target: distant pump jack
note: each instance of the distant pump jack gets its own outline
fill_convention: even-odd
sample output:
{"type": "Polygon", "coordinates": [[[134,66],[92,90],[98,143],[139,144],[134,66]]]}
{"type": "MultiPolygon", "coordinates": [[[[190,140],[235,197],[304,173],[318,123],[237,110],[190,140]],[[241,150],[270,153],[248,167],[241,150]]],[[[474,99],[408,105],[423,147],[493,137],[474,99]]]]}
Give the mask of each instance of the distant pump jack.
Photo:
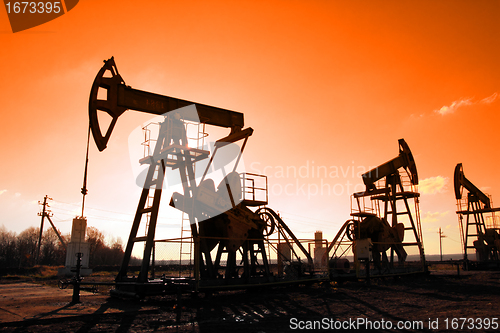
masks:
{"type": "Polygon", "coordinates": [[[462,164],[458,163],[455,168],[454,175],[454,183],[455,197],[457,201],[459,224],[463,248],[464,262],[464,269],[489,268],[500,268],[500,225],[497,224],[495,218],[495,212],[500,211],[500,208],[493,208],[491,202],[490,198],[465,177],[462,164]],[[469,257],[469,250],[475,251],[476,256],[475,260],[469,257]],[[491,217],[490,225],[487,224],[486,218],[491,217]]]}

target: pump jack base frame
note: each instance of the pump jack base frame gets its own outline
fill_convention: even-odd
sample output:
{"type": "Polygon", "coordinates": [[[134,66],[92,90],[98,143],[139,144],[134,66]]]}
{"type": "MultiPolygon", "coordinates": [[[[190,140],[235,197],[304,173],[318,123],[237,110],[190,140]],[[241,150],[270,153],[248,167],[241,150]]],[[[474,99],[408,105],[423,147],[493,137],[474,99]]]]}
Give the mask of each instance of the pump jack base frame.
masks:
{"type": "Polygon", "coordinates": [[[463,260],[463,263],[462,268],[466,271],[500,271],[500,261],[491,260],[489,261],[479,261],[467,260],[463,260]]]}
{"type": "Polygon", "coordinates": [[[270,288],[297,285],[308,285],[323,282],[330,282],[328,276],[322,275],[293,279],[286,279],[275,277],[252,278],[248,279],[242,278],[237,278],[225,281],[221,279],[196,281],[194,278],[172,278],[152,279],[145,283],[138,283],[134,281],[126,282],[115,282],[116,289],[110,290],[110,295],[119,298],[130,298],[141,299],[148,296],[159,296],[177,294],[181,293],[185,294],[190,293],[226,291],[270,288]]]}
{"type": "MultiPolygon", "coordinates": [[[[399,267],[391,268],[390,272],[383,272],[381,273],[372,267],[370,269],[369,275],[369,279],[378,278],[387,278],[394,277],[426,275],[431,274],[427,268],[423,269],[421,262],[406,262],[407,265],[404,267],[399,267]]],[[[340,272],[334,268],[330,268],[330,280],[339,282],[346,281],[350,281],[367,280],[366,275],[366,270],[361,268],[357,274],[355,270],[348,273],[340,272]]]]}

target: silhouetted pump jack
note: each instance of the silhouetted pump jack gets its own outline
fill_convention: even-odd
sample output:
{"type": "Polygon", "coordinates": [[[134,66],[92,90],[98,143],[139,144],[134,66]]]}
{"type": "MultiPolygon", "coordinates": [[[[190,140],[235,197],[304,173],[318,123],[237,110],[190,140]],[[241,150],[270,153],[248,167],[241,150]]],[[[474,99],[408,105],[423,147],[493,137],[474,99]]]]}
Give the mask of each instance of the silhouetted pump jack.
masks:
{"type": "MultiPolygon", "coordinates": [[[[143,164],[149,164],[148,170],[119,273],[116,278],[116,287],[112,292],[115,296],[128,297],[139,297],[162,294],[182,287],[187,284],[193,290],[231,284],[273,282],[264,245],[265,231],[274,228],[275,220],[271,209],[253,211],[248,208],[267,205],[267,191],[265,201],[244,199],[241,186],[241,176],[236,170],[247,141],[253,132],[252,128],[245,128],[242,113],[134,89],[126,85],[118,72],[115,62],[111,57],[98,73],[92,86],[89,104],[89,114],[91,130],[96,144],[100,152],[105,149],[118,117],[129,109],[166,117],[161,124],[153,155],[139,160],[143,164]],[[189,281],[168,278],[156,279],[149,277],[151,259],[160,202],[166,168],[179,169],[184,193],[174,193],[169,204],[188,214],[194,245],[194,279],[189,281]],[[210,151],[188,147],[184,121],[196,122],[230,129],[230,134],[216,141],[214,151],[198,184],[195,178],[194,163],[209,158],[210,151]],[[213,180],[205,178],[211,168],[216,153],[227,145],[236,142],[242,142],[232,170],[226,173],[224,165],[222,169],[225,177],[216,189],[213,180]],[[129,276],[128,270],[133,248],[136,243],[144,243],[142,263],[138,276],[129,276]],[[104,112],[112,117],[109,127],[103,135],[98,120],[98,112],[104,112]],[[197,113],[182,112],[178,109],[195,104],[197,113]],[[145,237],[137,234],[142,222],[146,229],[145,237]],[[222,266],[221,257],[225,253],[227,257],[226,266],[222,266]],[[237,263],[237,251],[241,258],[241,263],[237,263]],[[152,197],[152,204],[147,198],[152,197]]],[[[311,256],[301,247],[308,260],[312,263],[311,256]]]]}
{"type": "Polygon", "coordinates": [[[456,165],[454,173],[454,184],[455,196],[457,200],[459,224],[462,240],[464,259],[464,269],[483,268],[500,268],[500,229],[495,220],[494,212],[500,211],[500,208],[494,208],[492,207],[490,198],[465,177],[462,164],[460,163],[456,165]],[[469,249],[476,252],[476,260],[470,260],[468,253],[469,249]],[[488,226],[486,222],[487,215],[490,215],[492,224],[488,226]],[[467,196],[463,197],[466,190],[467,196]]]}

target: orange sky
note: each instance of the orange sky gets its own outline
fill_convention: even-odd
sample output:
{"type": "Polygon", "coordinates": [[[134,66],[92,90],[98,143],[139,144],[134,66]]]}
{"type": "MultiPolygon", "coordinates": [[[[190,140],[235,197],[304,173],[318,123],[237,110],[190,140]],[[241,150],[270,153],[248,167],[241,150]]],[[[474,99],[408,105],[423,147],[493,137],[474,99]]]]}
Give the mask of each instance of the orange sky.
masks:
{"type": "MultiPolygon", "coordinates": [[[[83,0],[70,12],[46,24],[15,34],[11,32],[6,11],[0,8],[0,48],[2,118],[0,132],[2,163],[0,178],[0,225],[17,232],[39,224],[37,201],[47,194],[53,198],[54,222],[64,232],[70,232],[71,219],[79,210],[86,142],[88,97],[93,80],[104,59],[114,56],[119,70],[126,83],[132,87],[243,112],[246,125],[254,128],[255,133],[248,143],[244,160],[247,171],[256,172],[266,169],[271,189],[269,206],[283,215],[284,219],[299,236],[310,238],[315,230],[321,230],[330,241],[350,213],[349,196],[362,181],[357,172],[380,164],[398,155],[398,138],[404,138],[412,149],[421,181],[421,213],[426,253],[439,253],[437,230],[440,226],[447,236],[443,244],[445,253],[460,253],[460,244],[453,191],[453,169],[458,162],[463,163],[465,174],[472,182],[493,196],[493,202],[500,203],[500,181],[498,164],[500,105],[500,2],[495,1],[161,1],[135,2],[83,0]],[[276,172],[282,167],[293,166],[297,168],[315,165],[344,170],[338,177],[283,177],[276,172]],[[336,187],[338,193],[312,193],[307,186],[326,184],[336,187]],[[277,193],[288,184],[289,194],[277,193]]],[[[140,193],[134,182],[129,155],[128,138],[133,129],[151,117],[129,111],[120,118],[106,150],[100,153],[91,145],[89,172],[88,221],[111,237],[120,237],[126,242],[140,193]]],[[[178,221],[165,206],[157,235],[161,238],[178,237],[178,221]]]]}

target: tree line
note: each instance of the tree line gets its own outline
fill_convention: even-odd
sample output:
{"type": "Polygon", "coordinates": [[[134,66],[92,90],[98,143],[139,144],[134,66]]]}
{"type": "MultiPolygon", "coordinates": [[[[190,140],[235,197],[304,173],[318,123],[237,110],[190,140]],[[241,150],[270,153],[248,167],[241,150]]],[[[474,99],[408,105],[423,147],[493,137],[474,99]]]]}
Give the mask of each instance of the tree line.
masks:
{"type": "MultiPolygon", "coordinates": [[[[60,266],[65,264],[66,256],[66,250],[53,229],[45,230],[42,235],[39,257],[38,254],[38,245],[40,229],[36,227],[31,227],[18,234],[7,230],[3,224],[0,228],[0,267],[7,268],[23,268],[32,267],[36,265],[45,265],[60,266]]],[[[89,265],[91,268],[96,266],[107,265],[120,265],[124,253],[122,244],[120,239],[116,239],[110,242],[106,242],[104,234],[94,227],[87,227],[86,241],[90,244],[89,265]]],[[[69,234],[61,235],[65,243],[69,243],[71,238],[69,234]]]]}

